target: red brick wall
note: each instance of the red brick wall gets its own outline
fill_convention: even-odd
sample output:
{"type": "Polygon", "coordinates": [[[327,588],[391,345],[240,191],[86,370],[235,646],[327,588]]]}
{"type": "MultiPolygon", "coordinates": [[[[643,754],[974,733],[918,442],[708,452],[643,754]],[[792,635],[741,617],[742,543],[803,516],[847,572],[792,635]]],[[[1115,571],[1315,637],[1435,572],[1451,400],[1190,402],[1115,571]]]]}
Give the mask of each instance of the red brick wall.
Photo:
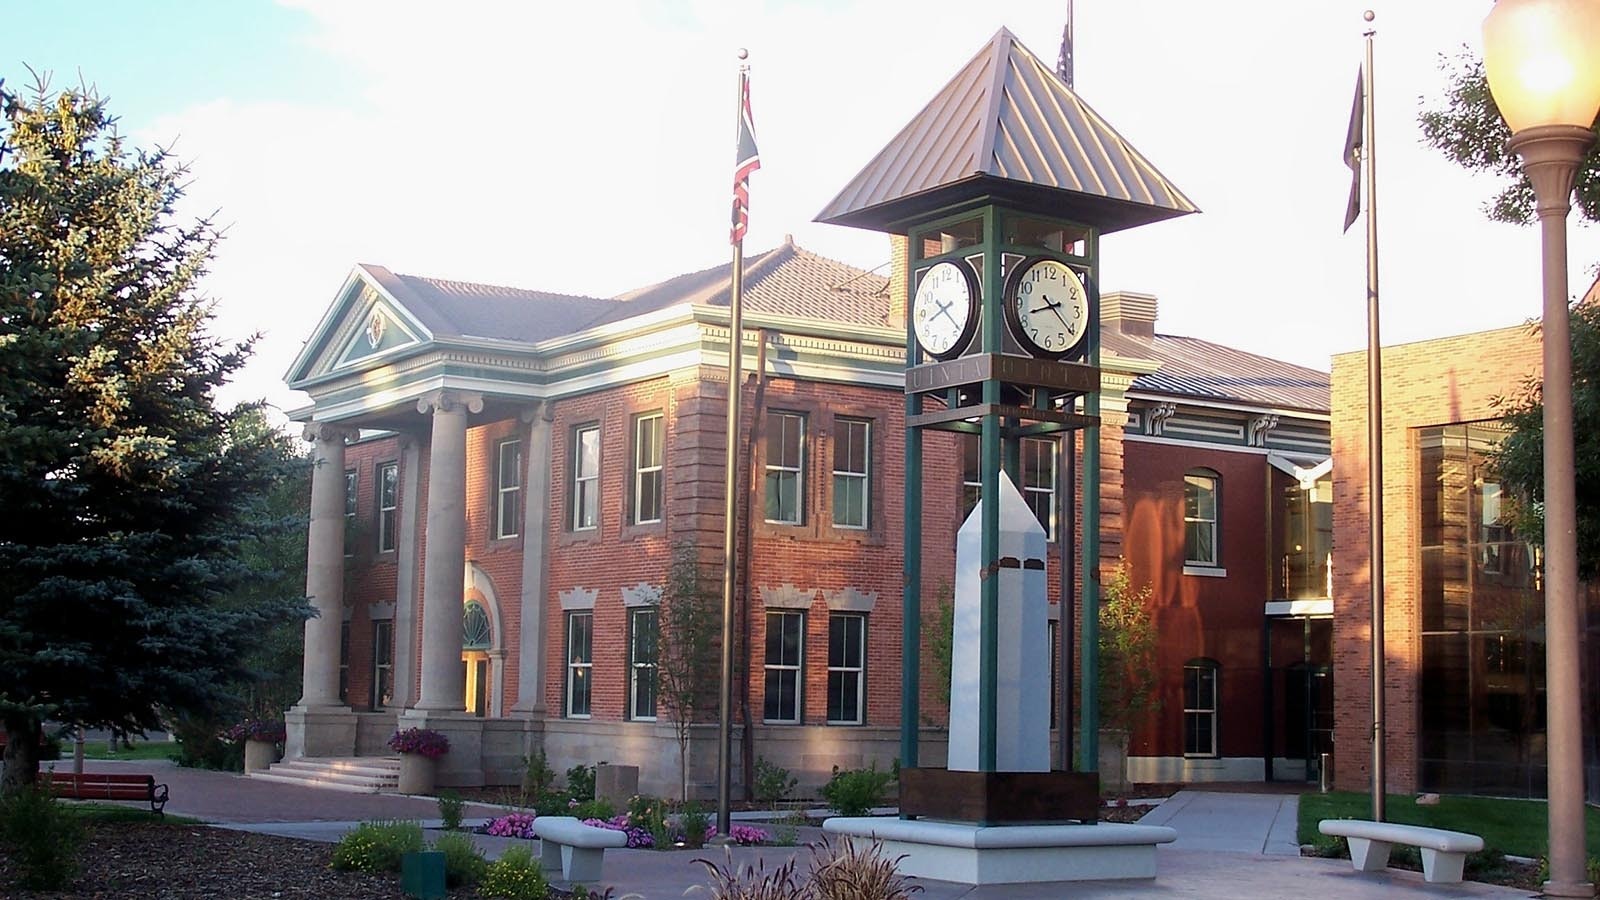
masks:
{"type": "MultiPolygon", "coordinates": [[[[1386,772],[1389,791],[1414,791],[1417,774],[1417,718],[1420,651],[1418,595],[1418,524],[1415,428],[1497,418],[1493,398],[1513,393],[1524,377],[1541,373],[1538,337],[1523,325],[1510,328],[1383,348],[1382,354],[1385,697],[1386,772]]],[[[1369,503],[1367,430],[1368,420],[1366,353],[1355,352],[1334,356],[1332,378],[1332,437],[1335,463],[1333,574],[1334,600],[1335,778],[1340,789],[1362,790],[1370,783],[1372,700],[1369,503]]]]}
{"type": "Polygon", "coordinates": [[[346,448],[346,471],[353,470],[358,474],[357,524],[352,542],[347,536],[344,604],[351,609],[351,633],[347,700],[354,709],[369,709],[371,705],[372,658],[370,605],[374,603],[393,603],[395,596],[397,570],[395,553],[377,553],[377,469],[380,464],[400,459],[399,438],[391,436],[359,442],[346,448]]]}

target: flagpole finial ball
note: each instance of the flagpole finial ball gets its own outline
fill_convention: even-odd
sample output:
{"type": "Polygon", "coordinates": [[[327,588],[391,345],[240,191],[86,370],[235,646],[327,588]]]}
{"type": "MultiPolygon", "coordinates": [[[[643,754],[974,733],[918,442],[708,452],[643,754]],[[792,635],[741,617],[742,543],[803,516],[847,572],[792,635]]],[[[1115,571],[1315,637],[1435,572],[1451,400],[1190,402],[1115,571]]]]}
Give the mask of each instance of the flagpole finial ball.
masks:
{"type": "Polygon", "coordinates": [[[739,48],[736,55],[739,60],[743,60],[747,59],[749,54],[747,49],[743,48],[739,48]]]}
{"type": "Polygon", "coordinates": [[[1363,12],[1363,19],[1368,22],[1374,21],[1375,17],[1374,11],[1369,9],[1363,12]]]}

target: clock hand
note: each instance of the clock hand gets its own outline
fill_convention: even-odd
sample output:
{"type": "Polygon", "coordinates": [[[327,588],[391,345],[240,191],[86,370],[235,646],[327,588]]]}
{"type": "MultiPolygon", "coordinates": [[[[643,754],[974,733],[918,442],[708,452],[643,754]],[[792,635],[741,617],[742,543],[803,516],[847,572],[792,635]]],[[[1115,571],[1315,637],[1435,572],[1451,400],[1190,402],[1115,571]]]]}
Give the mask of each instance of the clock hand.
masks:
{"type": "Polygon", "coordinates": [[[1048,309],[1053,312],[1056,316],[1068,330],[1068,333],[1073,333],[1074,329],[1066,320],[1060,311],[1062,304],[1059,302],[1053,302],[1046,296],[1041,294],[1042,299],[1045,301],[1045,305],[1031,310],[1030,313],[1035,313],[1048,309]]]}

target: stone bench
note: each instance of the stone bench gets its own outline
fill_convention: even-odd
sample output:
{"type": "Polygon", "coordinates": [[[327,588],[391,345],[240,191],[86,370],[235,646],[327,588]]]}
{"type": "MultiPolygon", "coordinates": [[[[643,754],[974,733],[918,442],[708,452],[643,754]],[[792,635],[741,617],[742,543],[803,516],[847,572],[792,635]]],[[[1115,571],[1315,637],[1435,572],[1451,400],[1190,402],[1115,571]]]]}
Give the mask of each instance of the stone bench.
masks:
{"type": "Polygon", "coordinates": [[[1425,881],[1432,883],[1460,883],[1462,879],[1466,854],[1483,850],[1483,839],[1477,835],[1428,827],[1362,820],[1330,819],[1319,822],[1319,831],[1325,835],[1347,838],[1354,869],[1365,872],[1377,871],[1387,867],[1393,843],[1417,846],[1421,852],[1425,881]]]}
{"type": "Polygon", "coordinates": [[[627,837],[623,832],[587,825],[576,818],[568,816],[540,816],[533,821],[532,830],[541,843],[541,865],[547,874],[559,869],[562,878],[570,883],[585,882],[591,883],[598,882],[601,876],[603,853],[606,848],[626,847],[627,837]]]}

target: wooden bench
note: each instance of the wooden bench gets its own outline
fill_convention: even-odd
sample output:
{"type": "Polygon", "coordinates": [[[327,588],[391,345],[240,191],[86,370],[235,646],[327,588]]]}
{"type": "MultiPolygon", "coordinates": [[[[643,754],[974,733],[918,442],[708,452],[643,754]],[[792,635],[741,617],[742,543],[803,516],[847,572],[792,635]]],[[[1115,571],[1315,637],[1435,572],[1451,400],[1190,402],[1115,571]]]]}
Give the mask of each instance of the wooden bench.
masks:
{"type": "Polygon", "coordinates": [[[559,868],[563,879],[570,883],[585,882],[592,883],[600,881],[604,849],[625,847],[628,839],[623,832],[584,824],[573,816],[539,816],[534,821],[531,828],[541,843],[541,864],[545,872],[552,872],[559,868]]]}
{"type": "Polygon", "coordinates": [[[148,802],[153,812],[163,814],[168,798],[168,785],[155,783],[153,776],[128,774],[41,772],[39,784],[54,796],[69,799],[102,800],[126,800],[148,802]]]}
{"type": "Polygon", "coordinates": [[[1462,879],[1466,854],[1483,850],[1483,839],[1477,835],[1428,827],[1362,820],[1330,819],[1319,822],[1319,830],[1323,835],[1345,837],[1348,841],[1353,867],[1366,873],[1387,868],[1392,844],[1416,845],[1421,851],[1425,881],[1432,883],[1460,883],[1462,879]]]}

